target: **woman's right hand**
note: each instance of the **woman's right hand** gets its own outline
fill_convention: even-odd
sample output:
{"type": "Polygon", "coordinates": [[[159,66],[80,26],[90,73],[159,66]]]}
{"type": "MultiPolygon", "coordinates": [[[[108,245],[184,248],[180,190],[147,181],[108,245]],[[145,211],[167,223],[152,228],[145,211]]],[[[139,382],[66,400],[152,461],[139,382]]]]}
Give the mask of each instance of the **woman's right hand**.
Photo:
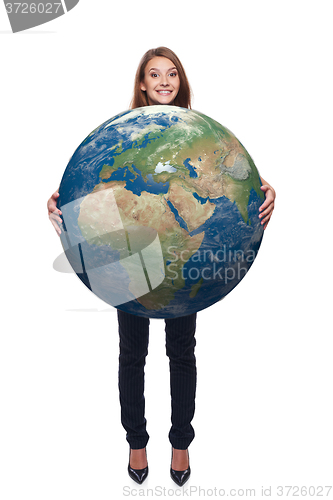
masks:
{"type": "Polygon", "coordinates": [[[57,191],[52,194],[47,203],[48,213],[49,218],[52,224],[56,230],[57,233],[60,237],[61,231],[61,230],[58,224],[63,222],[59,215],[62,215],[62,213],[57,207],[57,200],[59,196],[59,192],[57,191]]]}

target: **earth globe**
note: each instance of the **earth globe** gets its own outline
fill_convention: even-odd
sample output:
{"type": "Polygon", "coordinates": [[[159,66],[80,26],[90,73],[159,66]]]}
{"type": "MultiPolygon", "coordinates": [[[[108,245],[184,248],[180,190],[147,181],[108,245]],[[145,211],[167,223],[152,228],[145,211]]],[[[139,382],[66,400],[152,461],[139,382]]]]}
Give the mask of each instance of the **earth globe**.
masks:
{"type": "Polygon", "coordinates": [[[264,199],[259,174],[252,159],[244,147],[228,129],[200,112],[175,106],[157,105],[128,110],[113,117],[91,132],[77,148],[67,166],[60,184],[58,204],[63,216],[61,242],[69,263],[82,282],[97,296],[105,302],[119,309],[135,315],[151,318],[172,318],[187,315],[202,310],[223,299],[245,276],[257,255],[263,236],[263,229],[259,217],[259,208],[264,199]]]}

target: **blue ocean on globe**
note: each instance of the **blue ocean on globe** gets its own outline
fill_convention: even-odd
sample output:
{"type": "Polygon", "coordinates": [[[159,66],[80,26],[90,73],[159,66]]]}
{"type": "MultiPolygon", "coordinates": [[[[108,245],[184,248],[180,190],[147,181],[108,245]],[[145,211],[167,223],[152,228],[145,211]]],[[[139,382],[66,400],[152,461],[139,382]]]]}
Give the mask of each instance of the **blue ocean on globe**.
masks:
{"type": "Polygon", "coordinates": [[[244,147],[230,131],[214,120],[196,111],[178,107],[161,105],[134,109],[118,114],[95,129],[77,148],[69,162],[60,184],[58,205],[63,214],[61,242],[70,264],[82,282],[96,295],[110,305],[135,315],[152,318],[171,318],[187,315],[204,309],[223,299],[245,276],[257,255],[263,236],[263,229],[259,217],[259,208],[264,199],[259,175],[252,159],[244,147]]]}

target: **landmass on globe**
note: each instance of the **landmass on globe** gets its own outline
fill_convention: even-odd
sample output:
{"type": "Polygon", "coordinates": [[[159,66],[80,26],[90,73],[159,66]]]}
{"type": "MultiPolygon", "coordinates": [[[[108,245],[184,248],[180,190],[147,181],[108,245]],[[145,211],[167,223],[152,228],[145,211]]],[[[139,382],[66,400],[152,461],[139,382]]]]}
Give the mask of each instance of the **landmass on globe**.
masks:
{"type": "MultiPolygon", "coordinates": [[[[83,142],[71,159],[74,168],[67,181],[67,199],[63,196],[64,203],[81,198],[77,218],[77,225],[84,240],[95,246],[108,246],[119,252],[119,261],[126,271],[128,247],[116,244],[112,231],[117,227],[150,227],[157,231],[163,252],[164,266],[164,280],[156,287],[140,297],[135,297],[135,286],[129,279],[128,290],[133,292],[133,303],[140,304],[138,314],[158,317],[159,311],[169,314],[168,307],[172,304],[176,315],[183,314],[199,306],[185,307],[185,302],[199,304],[200,290],[206,282],[205,292],[207,296],[209,273],[189,277],[184,275],[184,269],[188,263],[198,261],[198,251],[210,250],[211,262],[219,249],[242,250],[242,262],[247,260],[249,268],[258,250],[262,236],[262,228],[254,216],[264,197],[257,170],[252,159],[244,147],[229,130],[210,118],[198,112],[171,106],[151,106],[125,112],[106,122],[92,132],[83,142]],[[90,178],[83,178],[75,184],[78,167],[90,173],[90,178]],[[186,288],[186,301],[175,304],[176,296],[186,288]],[[107,190],[112,191],[116,207],[108,202],[107,190]],[[253,245],[255,249],[251,259],[246,259],[253,245]],[[237,232],[244,233],[244,246],[237,232]],[[97,193],[101,196],[90,196],[97,193]]],[[[215,303],[231,290],[227,283],[221,297],[215,290],[212,299],[215,303]]],[[[229,262],[229,266],[235,266],[237,262],[229,262]]],[[[202,295],[200,300],[205,304],[202,295]]]]}

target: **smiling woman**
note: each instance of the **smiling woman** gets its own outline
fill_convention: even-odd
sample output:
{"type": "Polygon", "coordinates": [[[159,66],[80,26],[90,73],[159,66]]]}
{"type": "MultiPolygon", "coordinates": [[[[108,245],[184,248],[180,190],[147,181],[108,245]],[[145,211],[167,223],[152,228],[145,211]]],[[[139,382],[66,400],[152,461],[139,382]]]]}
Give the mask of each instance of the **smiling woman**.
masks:
{"type": "Polygon", "coordinates": [[[142,58],[138,67],[135,78],[133,98],[131,104],[131,109],[154,104],[169,104],[191,109],[191,89],[182,64],[175,53],[166,47],[160,47],[147,51],[142,58]]]}
{"type": "MultiPolygon", "coordinates": [[[[170,474],[174,482],[182,487],[191,475],[188,448],[195,436],[191,422],[194,416],[196,388],[196,366],[195,347],[196,313],[165,318],[165,339],[166,353],[169,358],[171,407],[171,426],[168,437],[172,447],[170,474]]],[[[126,438],[130,446],[128,468],[129,476],[140,485],[148,477],[148,467],[146,448],[149,438],[146,428],[144,386],[144,370],[149,338],[149,318],[132,314],[118,307],[119,351],[119,396],[121,408],[121,422],[126,432],[126,438]]],[[[176,183],[170,187],[172,175],[164,175],[174,171],[171,158],[155,158],[152,171],[147,170],[146,182],[134,162],[121,159],[121,154],[116,152],[111,164],[105,164],[99,173],[102,186],[105,181],[122,182],[126,187],[126,196],[130,194],[145,203],[142,191],[162,203],[161,198],[168,191],[169,195],[160,208],[160,212],[150,212],[164,224],[171,220],[173,224],[177,223],[181,231],[189,232],[204,225],[206,217],[211,216],[216,206],[201,194],[191,194],[176,183]],[[198,225],[190,229],[182,215],[194,202],[196,208],[198,225]],[[172,199],[179,200],[178,206],[173,205],[172,199]],[[159,182],[154,181],[156,172],[159,182]],[[189,197],[194,198],[188,203],[189,197]]],[[[147,144],[149,134],[166,128],[155,123],[151,124],[144,119],[154,111],[144,107],[159,104],[191,109],[191,90],[183,66],[174,52],[164,46],[146,51],[136,72],[133,98],[131,104],[131,119],[140,117],[144,125],[147,144]]],[[[265,192],[265,202],[259,207],[261,223],[266,228],[274,208],[275,190],[262,179],[261,190],[265,192]]],[[[61,211],[56,205],[60,193],[55,192],[47,203],[50,220],[60,235],[61,211]]],[[[227,164],[222,164],[218,167],[222,176],[226,167],[231,170],[236,183],[242,182],[242,161],[236,162],[235,153],[227,158],[227,164]]],[[[182,166],[188,173],[189,181],[196,182],[198,175],[187,153],[182,159],[182,166]]],[[[132,137],[128,148],[133,150],[133,142],[140,138],[142,131],[133,128],[131,130],[132,137]]],[[[107,210],[107,224],[116,225],[121,220],[107,210]]],[[[201,280],[192,286],[189,296],[192,300],[197,294],[201,280]]],[[[145,156],[145,145],[140,141],[141,161],[145,164],[149,155],[145,156]]],[[[116,186],[111,186],[105,191],[107,200],[112,198],[116,186]]],[[[143,227],[147,229],[153,227],[151,219],[146,218],[143,227]]],[[[160,114],[175,113],[166,106],[160,114]]],[[[120,123],[122,114],[112,121],[113,126],[120,123]]],[[[222,280],[230,279],[218,269],[218,273],[222,280]]],[[[95,217],[96,206],[91,206],[91,215],[95,217]]],[[[190,247],[196,240],[198,234],[193,234],[190,247]]],[[[126,214],[128,206],[126,197],[123,206],[126,214]]],[[[197,161],[202,162],[200,147],[197,161]]],[[[176,111],[187,115],[188,109],[176,111]]],[[[168,119],[169,127],[176,124],[168,119]]],[[[175,141],[176,150],[182,147],[175,141]]],[[[225,195],[220,204],[228,201],[225,195]]],[[[117,148],[121,149],[117,134],[117,148]]],[[[181,252],[182,257],[187,252],[186,248],[181,252]]],[[[260,189],[259,178],[256,187],[260,189]]],[[[213,192],[214,182],[209,192],[213,192]]],[[[230,233],[234,239],[234,229],[230,233]]],[[[86,178],[84,170],[81,174],[86,178]]]]}

